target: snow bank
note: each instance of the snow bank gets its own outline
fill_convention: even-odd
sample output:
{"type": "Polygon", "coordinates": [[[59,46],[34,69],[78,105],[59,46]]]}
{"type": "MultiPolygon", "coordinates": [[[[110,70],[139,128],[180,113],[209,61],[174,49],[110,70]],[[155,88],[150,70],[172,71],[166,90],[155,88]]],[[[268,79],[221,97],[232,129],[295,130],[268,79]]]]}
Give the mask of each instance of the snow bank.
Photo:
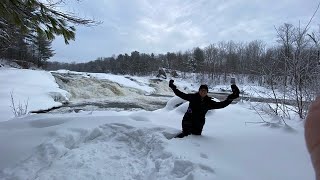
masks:
{"type": "MultiPolygon", "coordinates": [[[[203,179],[210,179],[214,174],[214,170],[208,166],[201,163],[195,163],[170,152],[167,149],[168,144],[171,143],[171,138],[179,131],[163,126],[155,126],[147,119],[142,120],[137,116],[124,116],[119,113],[114,116],[97,116],[84,114],[76,115],[57,116],[55,119],[43,116],[39,117],[35,116],[19,120],[19,124],[26,124],[17,128],[15,120],[2,124],[2,128],[14,128],[8,134],[13,135],[12,141],[19,143],[21,132],[28,131],[27,124],[34,128],[34,134],[38,134],[45,129],[49,132],[45,141],[41,143],[41,137],[32,137],[39,141],[39,145],[25,145],[24,149],[33,149],[29,156],[25,159],[9,168],[5,168],[0,173],[0,177],[7,179],[106,179],[168,179],[191,178],[195,172],[203,179]]],[[[2,147],[2,153],[9,153],[7,149],[2,147]]],[[[1,161],[1,167],[14,163],[3,164],[6,161],[1,161]]]]}
{"type": "Polygon", "coordinates": [[[0,83],[1,81],[0,96],[1,101],[0,108],[0,112],[1,116],[0,121],[5,121],[15,116],[14,115],[10,106],[12,106],[10,94],[12,93],[14,100],[16,106],[20,104],[24,105],[28,103],[28,111],[43,109],[47,109],[52,107],[61,105],[63,101],[67,101],[69,96],[68,92],[61,90],[55,82],[54,78],[49,72],[36,70],[19,69],[7,68],[2,68],[0,71],[0,83]]]}

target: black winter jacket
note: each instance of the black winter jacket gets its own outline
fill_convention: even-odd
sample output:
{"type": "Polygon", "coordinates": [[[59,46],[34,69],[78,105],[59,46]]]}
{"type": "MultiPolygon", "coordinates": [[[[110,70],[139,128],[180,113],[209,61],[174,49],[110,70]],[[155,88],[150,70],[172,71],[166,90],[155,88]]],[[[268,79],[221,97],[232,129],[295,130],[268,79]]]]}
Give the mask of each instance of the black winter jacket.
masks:
{"type": "Polygon", "coordinates": [[[208,110],[214,109],[218,109],[223,108],[229,105],[232,101],[232,100],[227,98],[226,100],[221,102],[217,102],[211,99],[211,97],[207,96],[206,95],[203,99],[198,92],[196,93],[190,94],[186,94],[175,88],[172,88],[173,92],[179,97],[187,101],[189,101],[189,105],[188,109],[183,118],[182,124],[183,132],[187,133],[188,134],[195,134],[200,135],[202,131],[203,127],[205,123],[205,116],[208,110]]]}

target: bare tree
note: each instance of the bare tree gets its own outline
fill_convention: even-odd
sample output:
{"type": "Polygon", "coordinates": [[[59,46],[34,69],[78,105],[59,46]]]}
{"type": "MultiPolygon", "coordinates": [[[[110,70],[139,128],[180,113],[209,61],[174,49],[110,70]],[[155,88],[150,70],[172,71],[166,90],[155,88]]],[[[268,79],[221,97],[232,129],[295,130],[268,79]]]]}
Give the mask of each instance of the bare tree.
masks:
{"type": "Polygon", "coordinates": [[[313,72],[312,76],[313,82],[312,80],[313,89],[315,89],[315,92],[314,97],[318,95],[320,95],[320,42],[320,25],[318,31],[319,32],[313,32],[310,34],[308,34],[308,35],[314,43],[314,53],[315,51],[313,58],[314,60],[317,64],[315,68],[317,69],[313,72]]]}
{"type": "Polygon", "coordinates": [[[204,49],[205,58],[206,70],[208,73],[210,78],[213,80],[216,73],[216,68],[218,56],[218,50],[215,46],[214,44],[210,44],[209,46],[204,49]]]}

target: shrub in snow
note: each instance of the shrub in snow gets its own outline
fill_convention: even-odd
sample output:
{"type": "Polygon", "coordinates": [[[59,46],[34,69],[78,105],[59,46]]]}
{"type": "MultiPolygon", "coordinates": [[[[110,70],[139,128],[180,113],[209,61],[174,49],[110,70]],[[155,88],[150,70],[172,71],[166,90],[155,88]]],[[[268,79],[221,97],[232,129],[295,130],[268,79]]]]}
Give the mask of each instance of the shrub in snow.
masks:
{"type": "Polygon", "coordinates": [[[11,61],[3,59],[0,59],[0,61],[2,65],[2,67],[11,67],[21,69],[21,65],[20,67],[17,63],[12,61],[11,59],[11,61]]]}
{"type": "Polygon", "coordinates": [[[175,71],[177,70],[173,70],[171,73],[171,76],[176,78],[177,77],[179,76],[177,72],[175,71]]]}
{"type": "Polygon", "coordinates": [[[13,92],[10,93],[11,97],[11,104],[12,104],[11,106],[14,116],[17,117],[21,116],[26,115],[28,111],[27,112],[28,106],[28,99],[25,103],[24,101],[24,104],[21,104],[19,100],[19,102],[17,106],[14,100],[13,93],[13,92]]]}

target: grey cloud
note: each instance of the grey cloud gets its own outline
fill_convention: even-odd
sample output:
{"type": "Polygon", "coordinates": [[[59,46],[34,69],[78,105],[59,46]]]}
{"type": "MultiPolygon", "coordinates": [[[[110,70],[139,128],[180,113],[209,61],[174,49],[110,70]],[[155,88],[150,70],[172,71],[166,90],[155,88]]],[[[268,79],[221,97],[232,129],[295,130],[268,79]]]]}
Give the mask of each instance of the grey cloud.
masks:
{"type": "MultiPolygon", "coordinates": [[[[66,46],[61,38],[57,38],[54,42],[53,47],[56,51],[56,56],[51,60],[70,61],[87,61],[95,59],[102,56],[107,57],[114,54],[129,53],[134,50],[147,53],[165,53],[171,51],[187,50],[197,46],[202,46],[224,40],[245,41],[249,41],[259,39],[271,44],[275,42],[276,33],[274,27],[287,22],[297,25],[300,21],[302,25],[307,23],[316,7],[317,2],[310,0],[301,1],[299,0],[266,0],[262,1],[252,0],[226,0],[222,1],[214,0],[203,0],[199,1],[189,0],[166,0],[162,1],[144,0],[129,1],[123,0],[105,0],[101,1],[82,1],[72,6],[87,17],[92,17],[105,23],[98,26],[89,28],[85,27],[78,27],[76,37],[76,41],[66,46]]],[[[311,27],[313,28],[320,23],[319,14],[315,18],[311,27]]]]}

